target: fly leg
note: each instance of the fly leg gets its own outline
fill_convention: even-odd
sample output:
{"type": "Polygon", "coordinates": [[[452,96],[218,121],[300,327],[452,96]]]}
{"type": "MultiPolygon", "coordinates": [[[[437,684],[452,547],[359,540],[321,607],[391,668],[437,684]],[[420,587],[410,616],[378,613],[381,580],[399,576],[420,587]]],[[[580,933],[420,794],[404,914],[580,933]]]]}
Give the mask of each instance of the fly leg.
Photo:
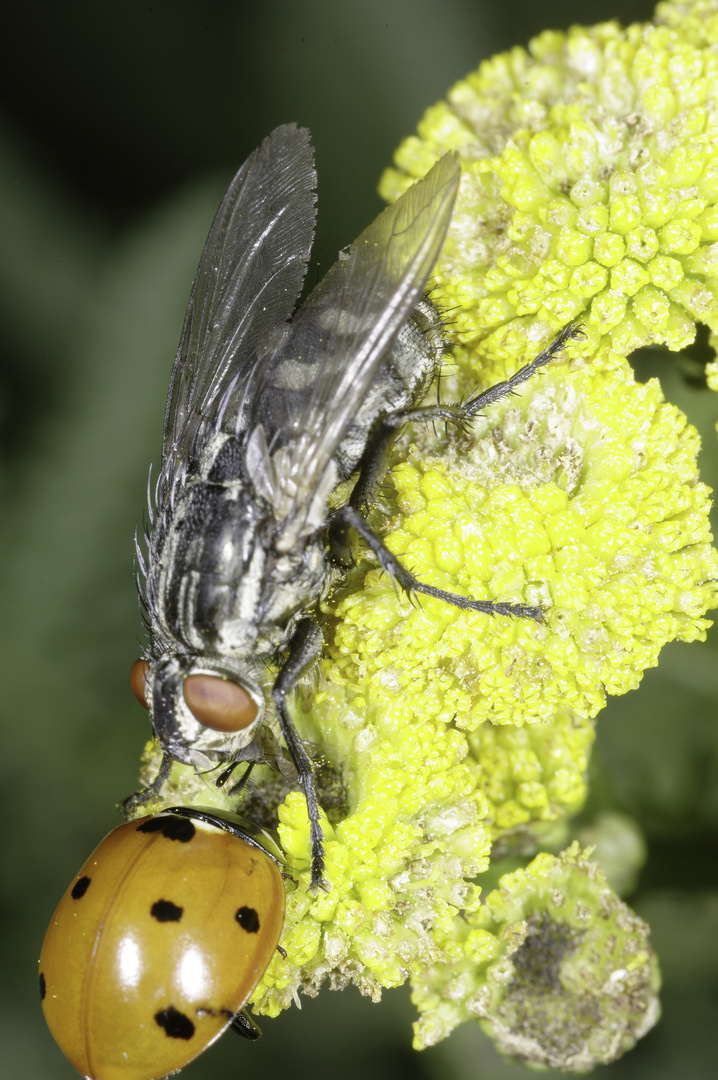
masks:
{"type": "Polygon", "coordinates": [[[442,420],[467,425],[488,405],[514,392],[515,388],[533,376],[539,368],[548,363],[564,346],[566,342],[581,335],[581,330],[576,323],[568,323],[547,348],[508,379],[460,403],[425,406],[400,411],[383,417],[367,444],[360,466],[359,476],[347,504],[336,511],[332,519],[329,535],[333,558],[342,565],[347,565],[349,549],[348,532],[353,528],[374,552],[380,565],[407,594],[420,593],[442,600],[462,609],[492,614],[510,615],[543,621],[542,608],[531,605],[472,600],[420,582],[381,541],[365,520],[372,497],[387,469],[394,439],[398,430],[408,422],[442,420]]]}
{"type": "Polygon", "coordinates": [[[543,611],[542,607],[516,603],[509,603],[470,599],[421,582],[412,572],[407,569],[374,532],[360,513],[348,504],[337,511],[336,516],[342,526],[353,528],[366,543],[375,554],[381,567],[407,595],[418,593],[442,600],[464,610],[534,619],[538,622],[543,622],[543,611]]]}
{"type": "Polygon", "coordinates": [[[508,379],[498,383],[479,394],[473,395],[457,407],[462,413],[458,420],[470,420],[479,415],[482,409],[503,397],[512,394],[517,386],[531,378],[539,368],[546,364],[571,340],[585,336],[578,322],[570,322],[563,328],[552,342],[536,357],[517,371],[508,379]]]}
{"type": "MultiPolygon", "coordinates": [[[[582,332],[577,323],[573,322],[566,325],[552,342],[536,357],[517,371],[508,379],[470,397],[465,402],[424,406],[398,411],[381,418],[378,426],[369,440],[359,466],[359,475],[349,499],[349,505],[365,517],[375,491],[388,468],[391,450],[396,433],[408,422],[425,422],[441,420],[466,426],[481,413],[485,407],[502,398],[513,393],[516,387],[529,379],[561,350],[569,340],[581,336],[582,332]]],[[[339,553],[342,547],[342,540],[336,536],[339,553]]]]}
{"type": "MultiPolygon", "coordinates": [[[[253,769],[256,763],[255,761],[245,762],[247,767],[240,780],[231,786],[228,791],[228,795],[235,796],[241,792],[248,782],[253,769]]],[[[222,772],[215,782],[216,788],[222,788],[227,782],[233,774],[236,768],[239,763],[235,761],[227,768],[222,772]]]]}
{"type": "Polygon", "coordinates": [[[310,889],[315,890],[320,887],[328,891],[328,886],[323,877],[324,863],[323,835],[319,819],[319,811],[313,775],[312,763],[290,717],[287,705],[287,696],[305,672],[319,657],[323,643],[321,629],[313,618],[305,618],[299,622],[289,643],[289,652],[274,683],[273,694],[282,733],[295,766],[305,794],[310,825],[311,857],[311,876],[310,889]]]}
{"type": "Polygon", "coordinates": [[[140,791],[132,794],[122,803],[122,811],[127,814],[137,807],[141,806],[160,794],[161,788],[169,777],[174,759],[171,754],[164,752],[162,758],[158,772],[152,783],[140,791]]]}

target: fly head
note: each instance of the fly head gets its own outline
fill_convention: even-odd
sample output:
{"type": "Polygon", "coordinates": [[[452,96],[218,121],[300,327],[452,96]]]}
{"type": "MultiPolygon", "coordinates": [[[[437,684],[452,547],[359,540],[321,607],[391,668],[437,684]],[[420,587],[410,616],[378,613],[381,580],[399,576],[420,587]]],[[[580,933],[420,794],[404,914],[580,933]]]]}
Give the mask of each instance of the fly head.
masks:
{"type": "Polygon", "coordinates": [[[203,759],[224,760],[234,757],[251,743],[263,718],[265,707],[264,694],[258,682],[229,658],[218,658],[178,653],[166,653],[157,659],[137,661],[132,670],[132,687],[138,699],[151,713],[154,730],[164,753],[185,764],[201,764],[203,759]]]}

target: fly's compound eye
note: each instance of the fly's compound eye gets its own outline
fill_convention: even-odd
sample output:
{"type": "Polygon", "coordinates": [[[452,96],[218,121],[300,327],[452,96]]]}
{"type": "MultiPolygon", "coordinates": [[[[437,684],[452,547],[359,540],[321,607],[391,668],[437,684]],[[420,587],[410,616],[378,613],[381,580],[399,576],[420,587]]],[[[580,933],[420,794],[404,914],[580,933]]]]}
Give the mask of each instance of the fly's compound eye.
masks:
{"type": "Polygon", "coordinates": [[[149,664],[146,660],[137,659],[132,666],[130,674],[130,683],[132,691],[139,702],[145,709],[148,709],[145,694],[146,681],[149,670],[149,664]]]}
{"type": "Polygon", "coordinates": [[[184,681],[184,695],[186,703],[195,718],[202,724],[210,729],[222,732],[236,732],[249,727],[257,717],[259,710],[256,702],[242,687],[231,681],[215,676],[203,674],[189,675],[184,681]]]}

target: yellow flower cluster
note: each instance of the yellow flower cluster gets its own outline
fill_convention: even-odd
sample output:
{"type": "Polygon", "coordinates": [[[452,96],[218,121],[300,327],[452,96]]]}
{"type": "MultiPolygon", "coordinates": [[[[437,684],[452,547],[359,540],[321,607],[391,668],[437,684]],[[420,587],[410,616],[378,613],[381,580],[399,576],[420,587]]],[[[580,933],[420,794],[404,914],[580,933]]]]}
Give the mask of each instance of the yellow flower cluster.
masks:
{"type": "Polygon", "coordinates": [[[468,736],[471,754],[480,769],[479,782],[487,801],[487,819],[493,840],[492,853],[494,857],[509,844],[534,844],[546,826],[581,810],[586,794],[586,773],[595,732],[594,721],[564,708],[545,722],[523,726],[495,725],[486,720],[468,736]]]}
{"type": "Polygon", "coordinates": [[[489,60],[450,91],[446,100],[427,111],[415,136],[404,141],[382,183],[382,194],[391,202],[445,150],[458,149],[462,159],[462,184],[450,236],[437,272],[437,297],[448,308],[457,309],[458,338],[465,346],[479,341],[492,379],[526,350],[537,320],[555,329],[580,315],[593,348],[625,355],[640,346],[659,341],[679,350],[693,339],[695,320],[718,327],[718,68],[713,50],[718,39],[714,4],[659,4],[656,24],[635,24],[624,30],[614,22],[539,35],[526,50],[518,48],[489,60]]]}
{"type": "Polygon", "coordinates": [[[491,842],[485,824],[487,807],[463,733],[439,725],[397,725],[391,717],[367,718],[365,701],[357,694],[352,701],[329,690],[314,697],[314,718],[318,707],[327,733],[321,747],[331,762],[340,762],[347,795],[347,814],[332,827],[324,818],[326,873],[332,891],[312,896],[305,891],[309,880],[309,842],[305,798],[292,793],[279,808],[279,836],[287,858],[288,871],[300,887],[288,889],[285,931],[282,941],[288,959],[274,959],[253,997],[257,1011],[273,1015],[291,1003],[298,988],[314,994],[326,978],[337,989],[351,981],[377,1000],[382,988],[398,986],[431,963],[441,961],[434,935],[438,927],[449,928],[457,910],[474,908],[479,903],[479,891],[470,881],[487,868],[491,842]]]}
{"type": "Polygon", "coordinates": [[[413,444],[385,481],[392,512],[372,518],[375,528],[420,579],[463,596],[545,605],[545,624],[462,611],[444,602],[423,597],[416,604],[396,596],[391,580],[377,569],[357,571],[354,587],[326,607],[334,630],[323,671],[332,682],[360,687],[370,713],[393,716],[396,726],[433,720],[471,730],[488,720],[499,725],[543,721],[564,707],[591,718],[604,706],[605,696],[633,690],[667,641],[703,638],[707,624],[702,613],[717,602],[718,557],[710,542],[709,492],[697,479],[698,436],[679,411],[663,401],[657,382],[638,386],[626,366],[608,370],[591,367],[570,374],[559,365],[536,376],[523,394],[502,400],[469,434],[451,433],[440,445],[418,446],[421,437],[433,444],[434,438],[415,429],[413,444]]]}
{"type": "MultiPolygon", "coordinates": [[[[485,866],[489,843],[531,834],[580,808],[596,715],[610,695],[633,689],[666,642],[704,637],[707,609],[716,605],[718,563],[708,525],[709,491],[697,480],[697,434],[654,384],[638,385],[620,354],[650,339],[684,345],[692,336],[697,262],[687,262],[688,210],[675,198],[678,173],[686,191],[699,159],[705,199],[711,174],[704,136],[698,152],[684,150],[693,128],[658,110],[657,80],[672,80],[676,96],[689,90],[681,71],[690,67],[691,110],[707,100],[711,64],[687,61],[699,46],[680,43],[671,29],[611,26],[541,37],[529,55],[519,50],[489,62],[429,113],[420,132],[398,154],[405,173],[385,177],[385,194],[394,195],[446,148],[459,146],[464,160],[460,201],[438,272],[438,303],[460,308],[451,389],[461,395],[532,358],[555,326],[580,313],[587,333],[515,395],[496,404],[469,432],[414,429],[402,441],[370,524],[422,580],[465,596],[544,605],[545,623],[466,613],[438,600],[398,597],[389,578],[364,559],[323,609],[326,646],[318,690],[307,692],[298,725],[346,784],[346,814],[326,832],[330,896],[307,897],[308,833],[303,797],[294,794],[279,808],[281,841],[300,888],[290,893],[285,946],[289,957],[275,959],[254,998],[259,1011],[275,1013],[299,987],[313,993],[326,976],[335,987],[351,980],[372,995],[444,962],[457,917],[479,919],[478,892],[466,880],[485,866]],[[670,295],[664,321],[648,303],[658,288],[670,295]],[[650,104],[643,126],[627,118],[650,104]]],[[[704,229],[704,208],[689,219],[704,229]]]]}

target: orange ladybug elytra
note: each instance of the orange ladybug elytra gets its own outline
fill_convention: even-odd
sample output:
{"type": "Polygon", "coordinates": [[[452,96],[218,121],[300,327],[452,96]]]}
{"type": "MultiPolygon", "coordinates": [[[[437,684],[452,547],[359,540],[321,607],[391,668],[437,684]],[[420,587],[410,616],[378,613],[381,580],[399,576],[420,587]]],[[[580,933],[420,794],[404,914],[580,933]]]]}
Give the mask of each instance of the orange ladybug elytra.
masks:
{"type": "Polygon", "coordinates": [[[177,807],[117,827],[102,841],[78,873],[55,912],[44,941],[40,961],[40,985],[46,1022],[59,1046],[82,1075],[93,1080],[156,1080],[185,1066],[216,1040],[230,1024],[248,1037],[257,1037],[258,1030],[242,1011],[272,957],[282,932],[285,902],[284,885],[276,859],[246,833],[234,819],[217,811],[177,807]]]}

